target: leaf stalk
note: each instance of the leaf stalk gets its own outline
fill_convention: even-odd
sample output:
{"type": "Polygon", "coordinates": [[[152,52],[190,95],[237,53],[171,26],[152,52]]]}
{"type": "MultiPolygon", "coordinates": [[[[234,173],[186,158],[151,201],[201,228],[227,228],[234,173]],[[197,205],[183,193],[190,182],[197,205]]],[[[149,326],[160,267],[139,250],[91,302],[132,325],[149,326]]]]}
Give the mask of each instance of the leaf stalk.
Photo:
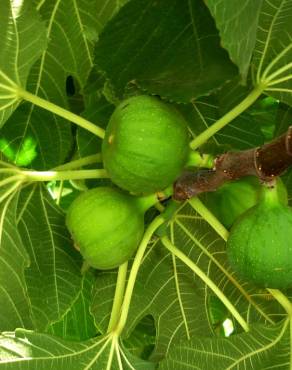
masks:
{"type": "Polygon", "coordinates": [[[260,84],[254,88],[247,97],[243,100],[236,106],[222,117],[210,127],[200,134],[190,142],[190,148],[194,150],[202,145],[209,139],[230,122],[238,116],[253,104],[263,92],[266,86],[264,84],[260,84]]]}
{"type": "Polygon", "coordinates": [[[173,254],[189,267],[216,295],[222,302],[238,322],[244,330],[244,331],[248,332],[249,328],[247,323],[240,314],[235,307],[225,295],[209,277],[192,261],[181,251],[174,245],[170,241],[165,235],[161,240],[164,246],[173,254]]]}
{"type": "Polygon", "coordinates": [[[82,117],[75,114],[57,105],[39,97],[27,91],[22,89],[18,89],[17,93],[19,97],[33,104],[53,113],[71,122],[72,122],[88,131],[101,138],[102,139],[104,138],[105,132],[103,129],[82,117]]]}
{"type": "Polygon", "coordinates": [[[26,181],[58,181],[67,180],[86,179],[107,178],[109,177],[107,173],[104,169],[97,169],[95,170],[82,170],[48,171],[35,171],[25,170],[20,172],[24,175],[26,181]]]}
{"type": "Polygon", "coordinates": [[[107,333],[110,333],[114,328],[116,326],[119,319],[119,316],[123,299],[124,295],[126,282],[127,274],[128,262],[125,262],[125,263],[120,266],[119,266],[116,285],[115,292],[111,314],[110,319],[107,330],[107,333]]]}
{"type": "Polygon", "coordinates": [[[115,334],[120,335],[124,328],[127,320],[129,309],[134,287],[136,279],[143,257],[148,244],[153,234],[158,227],[164,223],[164,219],[160,214],[152,221],[145,232],[142,240],[140,244],[133,263],[129,276],[128,282],[125,293],[124,299],[122,304],[120,317],[118,322],[114,330],[115,334]]]}

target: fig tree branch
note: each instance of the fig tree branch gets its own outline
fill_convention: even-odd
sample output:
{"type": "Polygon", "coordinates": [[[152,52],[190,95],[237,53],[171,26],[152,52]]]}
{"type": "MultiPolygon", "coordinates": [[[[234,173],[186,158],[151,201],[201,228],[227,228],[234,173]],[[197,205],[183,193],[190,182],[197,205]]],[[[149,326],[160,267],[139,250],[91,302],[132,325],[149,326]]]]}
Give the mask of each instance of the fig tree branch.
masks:
{"type": "Polygon", "coordinates": [[[232,151],[221,154],[215,158],[214,168],[210,170],[200,170],[196,172],[187,171],[178,178],[174,185],[174,199],[179,200],[185,200],[204,192],[216,191],[222,185],[226,182],[238,179],[247,176],[257,176],[263,182],[271,182],[275,177],[284,173],[292,164],[292,126],[290,126],[286,133],[263,146],[247,150],[234,152],[232,151]]]}

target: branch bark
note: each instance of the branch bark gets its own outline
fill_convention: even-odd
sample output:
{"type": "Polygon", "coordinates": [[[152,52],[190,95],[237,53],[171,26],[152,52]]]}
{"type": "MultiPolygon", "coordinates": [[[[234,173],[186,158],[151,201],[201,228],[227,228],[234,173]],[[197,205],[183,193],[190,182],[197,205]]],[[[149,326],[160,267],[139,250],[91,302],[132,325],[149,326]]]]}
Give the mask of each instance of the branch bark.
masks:
{"type": "Polygon", "coordinates": [[[269,182],[286,171],[288,167],[292,165],[292,126],[290,126],[286,133],[263,146],[243,151],[233,152],[227,152],[216,157],[215,162],[215,167],[211,170],[202,170],[195,172],[187,171],[180,176],[174,184],[174,192],[173,197],[177,200],[185,200],[204,192],[215,191],[226,182],[238,179],[247,176],[257,176],[263,182],[269,182]]]}

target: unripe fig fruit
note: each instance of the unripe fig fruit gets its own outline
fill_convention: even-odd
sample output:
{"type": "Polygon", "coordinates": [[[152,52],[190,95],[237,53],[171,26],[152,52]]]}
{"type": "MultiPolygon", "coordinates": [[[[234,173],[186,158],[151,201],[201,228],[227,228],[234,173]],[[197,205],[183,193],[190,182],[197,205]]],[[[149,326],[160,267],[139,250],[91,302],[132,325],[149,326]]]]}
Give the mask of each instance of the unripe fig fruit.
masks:
{"type": "Polygon", "coordinates": [[[102,270],[111,269],[120,265],[131,257],[136,249],[143,235],[144,229],[144,212],[155,202],[154,197],[142,198],[135,197],[112,188],[106,187],[98,187],[85,192],[73,201],[67,212],[66,221],[67,226],[77,247],[87,263],[91,266],[102,270]]]}
{"type": "Polygon", "coordinates": [[[229,229],[234,222],[239,216],[250,208],[257,204],[261,187],[259,180],[255,177],[250,176],[234,181],[226,183],[215,192],[206,193],[203,197],[203,200],[206,205],[214,214],[225,227],[229,229]]]}
{"type": "Polygon", "coordinates": [[[162,190],[171,184],[178,177],[187,161],[189,153],[188,140],[188,131],[186,122],[179,112],[170,105],[165,103],[154,97],[142,95],[129,98],[120,104],[112,115],[106,131],[102,146],[102,154],[104,166],[114,183],[120,187],[133,193],[154,193],[162,190]]]}
{"type": "Polygon", "coordinates": [[[247,211],[237,219],[231,229],[227,244],[227,252],[230,263],[233,268],[243,278],[253,283],[259,287],[281,289],[287,288],[292,286],[292,209],[287,206],[283,192],[283,188],[277,186],[272,188],[264,187],[259,203],[247,211]]]}

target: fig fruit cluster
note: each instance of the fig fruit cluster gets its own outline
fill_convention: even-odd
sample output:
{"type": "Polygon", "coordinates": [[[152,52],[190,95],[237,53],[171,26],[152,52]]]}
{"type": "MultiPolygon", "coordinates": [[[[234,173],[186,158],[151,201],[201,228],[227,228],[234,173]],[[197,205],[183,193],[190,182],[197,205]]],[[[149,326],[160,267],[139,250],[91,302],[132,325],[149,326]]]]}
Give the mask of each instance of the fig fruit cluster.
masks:
{"type": "MultiPolygon", "coordinates": [[[[157,202],[156,194],[172,184],[188,164],[190,156],[188,126],[183,117],[171,106],[154,97],[142,95],[129,98],[120,104],[113,113],[108,124],[102,146],[102,156],[105,169],[109,174],[114,187],[99,187],[86,191],[73,201],[67,212],[66,223],[75,243],[84,259],[90,266],[103,270],[116,268],[132,257],[143,236],[144,230],[144,213],[157,202]]],[[[274,186],[262,186],[256,178],[246,178],[226,185],[214,194],[206,197],[206,203],[226,227],[230,228],[230,234],[227,243],[227,256],[232,267],[244,279],[260,287],[283,289],[292,287],[292,210],[288,205],[286,189],[279,179],[274,186]]]]}
{"type": "Polygon", "coordinates": [[[180,174],[188,159],[189,153],[188,143],[189,139],[187,124],[183,117],[174,108],[154,97],[142,95],[129,98],[118,106],[111,117],[105,135],[102,146],[102,156],[105,169],[109,173],[111,180],[116,187],[99,187],[86,191],[73,201],[67,213],[66,223],[76,246],[87,263],[92,267],[103,270],[115,268],[129,259],[133,254],[141,241],[144,231],[144,214],[147,209],[157,202],[156,193],[168,187],[180,174]]]}

